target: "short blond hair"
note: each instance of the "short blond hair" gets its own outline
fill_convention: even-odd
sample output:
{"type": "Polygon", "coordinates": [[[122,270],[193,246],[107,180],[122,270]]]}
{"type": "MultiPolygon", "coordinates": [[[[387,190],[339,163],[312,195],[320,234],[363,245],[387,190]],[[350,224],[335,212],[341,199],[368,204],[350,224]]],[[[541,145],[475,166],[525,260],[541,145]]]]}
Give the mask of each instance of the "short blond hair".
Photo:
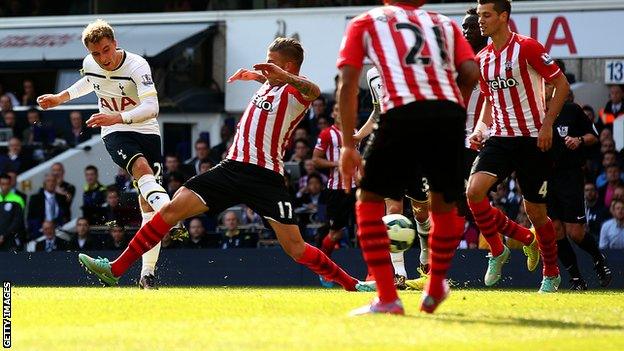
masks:
{"type": "Polygon", "coordinates": [[[98,19],[93,22],[87,25],[87,27],[83,30],[82,35],[82,40],[86,48],[89,43],[95,43],[99,42],[102,38],[108,38],[111,40],[115,40],[114,35],[114,31],[112,27],[105,21],[101,19],[98,19]]]}

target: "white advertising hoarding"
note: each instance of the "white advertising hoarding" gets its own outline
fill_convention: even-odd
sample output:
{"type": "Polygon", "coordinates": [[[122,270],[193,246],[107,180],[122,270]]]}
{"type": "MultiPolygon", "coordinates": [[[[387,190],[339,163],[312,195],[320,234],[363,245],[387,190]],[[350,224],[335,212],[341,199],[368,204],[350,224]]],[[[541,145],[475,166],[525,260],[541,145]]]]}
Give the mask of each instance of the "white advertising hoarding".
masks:
{"type": "MultiPolygon", "coordinates": [[[[335,66],[336,59],[343,33],[349,18],[358,14],[347,9],[342,13],[318,13],[314,11],[302,11],[280,14],[259,12],[253,15],[227,19],[226,58],[226,75],[232,74],[239,68],[251,68],[253,64],[265,60],[267,46],[277,36],[297,36],[307,51],[301,73],[316,82],[324,92],[334,91],[334,78],[337,73],[335,66]]],[[[624,57],[624,45],[622,45],[620,20],[624,17],[624,9],[611,11],[587,11],[531,14],[525,13],[512,14],[511,28],[522,34],[537,38],[549,51],[553,57],[559,58],[624,57]]],[[[244,110],[251,96],[258,87],[257,83],[249,82],[235,82],[226,86],[226,111],[240,111],[244,110]]],[[[457,21],[461,22],[462,16],[450,16],[457,21]]]]}

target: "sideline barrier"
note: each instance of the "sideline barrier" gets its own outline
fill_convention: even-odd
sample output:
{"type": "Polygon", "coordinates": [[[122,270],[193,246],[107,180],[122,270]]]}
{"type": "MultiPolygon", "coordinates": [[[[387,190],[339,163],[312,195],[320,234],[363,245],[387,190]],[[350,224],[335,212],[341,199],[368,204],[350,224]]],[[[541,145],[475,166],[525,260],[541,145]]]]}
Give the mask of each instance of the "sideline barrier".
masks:
{"type": "MultiPolygon", "coordinates": [[[[243,249],[221,250],[216,249],[194,250],[162,250],[156,274],[162,285],[179,286],[319,286],[318,278],[305,267],[296,263],[280,249],[271,248],[267,249],[243,249]]],[[[88,275],[78,263],[77,252],[29,253],[11,253],[1,252],[0,257],[0,279],[9,281],[18,286],[90,286],[99,284],[96,279],[88,275]]],[[[482,281],[487,262],[484,250],[459,250],[455,256],[449,276],[461,286],[469,287],[484,288],[482,281]]],[[[541,277],[540,271],[530,273],[526,269],[525,256],[519,250],[512,250],[510,262],[504,268],[504,276],[498,287],[521,288],[538,288],[541,277]]],[[[331,257],[348,272],[362,280],[366,274],[366,268],[359,249],[340,249],[331,257]]],[[[611,250],[606,252],[613,275],[611,289],[624,289],[624,251],[611,250]]],[[[598,289],[598,284],[589,256],[584,253],[577,252],[582,272],[591,289],[598,289]]],[[[136,284],[140,267],[139,260],[120,281],[120,285],[129,285],[136,284]]],[[[417,260],[417,249],[406,252],[406,263],[409,274],[416,274],[417,260]]],[[[121,252],[115,251],[93,251],[89,255],[106,257],[110,259],[115,257],[121,252]]],[[[563,289],[567,288],[568,273],[562,270],[563,289]]]]}

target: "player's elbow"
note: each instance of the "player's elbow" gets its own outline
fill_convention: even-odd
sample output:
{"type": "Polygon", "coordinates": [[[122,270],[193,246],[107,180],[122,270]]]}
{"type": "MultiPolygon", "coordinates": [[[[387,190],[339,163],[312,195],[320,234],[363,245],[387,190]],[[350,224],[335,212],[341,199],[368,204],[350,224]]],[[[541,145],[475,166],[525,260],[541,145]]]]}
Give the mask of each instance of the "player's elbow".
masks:
{"type": "Polygon", "coordinates": [[[555,86],[556,92],[558,92],[563,96],[568,96],[568,95],[570,91],[570,86],[565,74],[561,73],[554,81],[553,83],[555,86]]]}

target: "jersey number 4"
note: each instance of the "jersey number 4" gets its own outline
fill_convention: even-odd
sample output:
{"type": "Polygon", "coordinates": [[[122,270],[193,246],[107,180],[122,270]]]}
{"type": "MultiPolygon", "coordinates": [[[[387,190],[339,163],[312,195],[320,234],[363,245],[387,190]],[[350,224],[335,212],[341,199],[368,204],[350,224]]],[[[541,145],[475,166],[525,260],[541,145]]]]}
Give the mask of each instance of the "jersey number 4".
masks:
{"type": "MultiPolygon", "coordinates": [[[[418,26],[412,23],[396,23],[394,27],[396,31],[406,30],[412,32],[415,37],[415,42],[413,46],[405,56],[403,61],[407,65],[412,65],[418,63],[425,65],[431,65],[431,56],[423,55],[422,53],[425,42],[422,29],[418,26]]],[[[446,46],[444,36],[440,27],[435,25],[432,29],[435,35],[438,48],[439,46],[440,57],[444,65],[448,62],[448,54],[446,50],[446,46]]]]}

